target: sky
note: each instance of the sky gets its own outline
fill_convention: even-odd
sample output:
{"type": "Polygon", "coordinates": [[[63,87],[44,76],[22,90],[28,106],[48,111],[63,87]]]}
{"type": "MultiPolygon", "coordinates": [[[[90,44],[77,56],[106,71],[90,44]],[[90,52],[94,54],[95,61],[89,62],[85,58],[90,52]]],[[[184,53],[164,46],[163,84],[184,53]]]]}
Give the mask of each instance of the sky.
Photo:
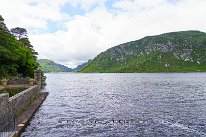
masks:
{"type": "Polygon", "coordinates": [[[93,58],[100,53],[107,49],[117,45],[123,43],[139,39],[149,35],[157,35],[162,33],[178,31],[195,30],[206,32],[206,0],[0,0],[0,14],[4,18],[8,28],[10,29],[16,27],[22,27],[27,29],[29,38],[35,50],[39,53],[38,58],[41,59],[50,59],[56,62],[67,66],[73,68],[93,58]]]}

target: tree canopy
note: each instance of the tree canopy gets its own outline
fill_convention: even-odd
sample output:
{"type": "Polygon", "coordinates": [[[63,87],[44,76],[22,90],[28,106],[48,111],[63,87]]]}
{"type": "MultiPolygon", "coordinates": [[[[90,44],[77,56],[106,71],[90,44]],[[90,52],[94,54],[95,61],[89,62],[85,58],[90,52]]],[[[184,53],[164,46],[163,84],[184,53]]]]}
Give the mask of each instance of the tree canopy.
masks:
{"type": "Polygon", "coordinates": [[[0,14],[0,28],[1,28],[5,31],[9,32],[9,30],[7,28],[5,22],[4,24],[4,20],[2,16],[0,14]]]}
{"type": "Polygon", "coordinates": [[[17,40],[21,40],[19,39],[24,38],[26,37],[27,39],[27,30],[25,28],[15,27],[17,28],[12,28],[11,31],[11,33],[15,36],[17,40]]]}
{"type": "Polygon", "coordinates": [[[26,29],[18,27],[11,30],[11,34],[8,30],[4,22],[4,20],[1,15],[0,18],[0,77],[18,76],[29,77],[33,77],[34,70],[37,69],[38,65],[36,58],[37,53],[33,48],[27,36],[27,32],[26,29]]]}

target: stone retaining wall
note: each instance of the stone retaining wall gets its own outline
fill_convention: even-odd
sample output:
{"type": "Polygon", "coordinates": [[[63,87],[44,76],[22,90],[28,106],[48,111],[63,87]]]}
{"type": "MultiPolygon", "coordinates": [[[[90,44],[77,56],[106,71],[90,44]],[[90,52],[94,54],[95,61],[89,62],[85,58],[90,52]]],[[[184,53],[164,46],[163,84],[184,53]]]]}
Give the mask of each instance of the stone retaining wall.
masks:
{"type": "Polygon", "coordinates": [[[14,79],[9,79],[7,84],[10,85],[15,85],[24,84],[28,84],[29,82],[28,83],[29,79],[30,78],[12,78],[14,79]]]}
{"type": "Polygon", "coordinates": [[[23,91],[18,94],[16,94],[16,95],[9,98],[9,100],[11,107],[13,110],[14,112],[15,110],[16,115],[19,115],[22,111],[26,107],[37,97],[39,90],[40,92],[40,87],[36,85],[37,86],[33,86],[23,91]]]}
{"type": "Polygon", "coordinates": [[[9,94],[7,93],[3,94],[0,94],[0,128],[4,126],[6,123],[8,118],[9,110],[9,94]]]}
{"type": "Polygon", "coordinates": [[[35,85],[23,91],[18,94],[9,98],[9,97],[8,93],[4,94],[0,94],[0,127],[2,127],[8,120],[7,118],[10,114],[13,115],[19,116],[22,112],[22,111],[26,109],[26,108],[30,103],[34,101],[34,100],[38,95],[38,94],[40,91],[41,90],[39,86],[35,85]]]}

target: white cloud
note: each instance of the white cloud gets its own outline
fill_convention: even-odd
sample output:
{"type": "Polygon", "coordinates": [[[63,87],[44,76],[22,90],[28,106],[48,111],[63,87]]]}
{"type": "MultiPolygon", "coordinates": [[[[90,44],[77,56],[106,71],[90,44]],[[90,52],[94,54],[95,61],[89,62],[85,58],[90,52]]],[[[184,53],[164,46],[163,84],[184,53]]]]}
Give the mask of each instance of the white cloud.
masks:
{"type": "Polygon", "coordinates": [[[40,27],[42,29],[46,28],[49,20],[61,22],[64,27],[64,30],[59,30],[53,33],[34,33],[29,35],[31,41],[35,49],[40,53],[39,58],[48,58],[60,63],[73,67],[87,60],[95,57],[99,53],[115,45],[141,38],[147,35],[154,35],[167,32],[185,30],[195,30],[206,31],[206,18],[204,18],[206,11],[206,0],[180,0],[176,2],[173,0],[132,0],[134,1],[125,0],[113,1],[112,9],[103,4],[107,0],[53,0],[52,2],[49,0],[40,0],[38,1],[30,0],[30,6],[26,0],[22,0],[19,2],[11,5],[11,0],[6,1],[8,2],[1,2],[0,11],[5,19],[7,24],[10,26],[20,26],[28,28],[31,32],[38,31],[40,27]],[[81,7],[85,11],[85,15],[76,15],[72,17],[68,14],[61,12],[61,7],[69,4],[77,8],[81,7]],[[32,7],[31,2],[35,2],[32,7]]]}
{"type": "Polygon", "coordinates": [[[91,9],[94,5],[97,6],[104,6],[104,2],[107,0],[68,0],[69,4],[75,7],[78,7],[79,6],[83,9],[87,11],[91,9]]]}
{"type": "Polygon", "coordinates": [[[12,0],[0,0],[1,4],[0,5],[0,12],[5,19],[5,23],[6,22],[8,27],[11,28],[17,26],[34,29],[42,29],[47,27],[47,23],[49,20],[54,21],[62,21],[65,16],[66,15],[60,12],[61,5],[62,5],[67,2],[64,0],[55,0],[54,3],[48,0],[36,0],[38,1],[30,0],[18,0],[20,1],[12,0]]]}

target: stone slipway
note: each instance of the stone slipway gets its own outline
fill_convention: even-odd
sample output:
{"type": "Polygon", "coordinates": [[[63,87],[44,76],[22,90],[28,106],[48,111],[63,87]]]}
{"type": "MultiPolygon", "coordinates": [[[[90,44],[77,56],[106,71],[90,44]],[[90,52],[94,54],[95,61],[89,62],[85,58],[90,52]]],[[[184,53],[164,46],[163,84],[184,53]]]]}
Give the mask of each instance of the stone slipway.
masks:
{"type": "Polygon", "coordinates": [[[28,125],[30,121],[34,115],[35,113],[39,108],[48,95],[48,92],[40,92],[40,94],[38,98],[30,105],[29,106],[26,110],[26,111],[23,112],[22,115],[17,118],[16,119],[16,131],[14,135],[12,136],[15,137],[19,137],[21,134],[25,129],[28,125]]]}

